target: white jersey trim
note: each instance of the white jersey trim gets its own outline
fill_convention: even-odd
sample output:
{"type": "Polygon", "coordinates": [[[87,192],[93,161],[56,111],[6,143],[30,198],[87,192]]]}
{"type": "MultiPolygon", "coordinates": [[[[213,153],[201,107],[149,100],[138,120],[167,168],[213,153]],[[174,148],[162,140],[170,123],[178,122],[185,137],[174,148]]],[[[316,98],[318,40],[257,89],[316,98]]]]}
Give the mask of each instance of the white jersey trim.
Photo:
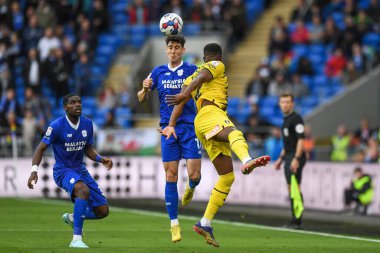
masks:
{"type": "Polygon", "coordinates": [[[76,130],[79,128],[80,120],[80,116],[79,119],[77,123],[78,124],[73,124],[69,119],[67,116],[68,115],[65,115],[66,119],[71,127],[76,130]]]}
{"type": "Polygon", "coordinates": [[[175,71],[183,65],[183,61],[181,61],[181,62],[177,67],[173,68],[171,68],[169,64],[167,66],[170,71],[174,72],[175,71]]]}

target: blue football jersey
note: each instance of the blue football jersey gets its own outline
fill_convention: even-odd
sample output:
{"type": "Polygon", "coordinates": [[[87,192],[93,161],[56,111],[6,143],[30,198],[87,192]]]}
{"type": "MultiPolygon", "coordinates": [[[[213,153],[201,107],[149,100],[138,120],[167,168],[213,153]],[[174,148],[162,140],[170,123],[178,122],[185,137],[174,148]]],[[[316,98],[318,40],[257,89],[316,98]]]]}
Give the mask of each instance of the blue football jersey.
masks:
{"type": "Polygon", "coordinates": [[[53,169],[65,167],[66,168],[84,169],[83,162],[83,158],[87,146],[93,144],[93,126],[91,121],[85,117],[81,116],[77,124],[78,125],[73,125],[65,115],[52,122],[48,128],[42,140],[47,146],[52,145],[56,162],[53,169]]]}
{"type": "MultiPolygon", "coordinates": [[[[168,124],[170,119],[171,114],[173,110],[174,106],[168,106],[165,100],[167,94],[174,95],[180,93],[182,85],[186,78],[194,73],[197,68],[196,66],[185,62],[182,62],[177,68],[172,69],[167,65],[162,65],[154,68],[151,74],[151,77],[153,81],[152,85],[151,90],[157,89],[159,94],[160,106],[160,124],[168,124]]],[[[195,105],[193,99],[190,99],[186,104],[180,117],[178,118],[177,123],[193,123],[196,114],[196,110],[195,105]]]]}

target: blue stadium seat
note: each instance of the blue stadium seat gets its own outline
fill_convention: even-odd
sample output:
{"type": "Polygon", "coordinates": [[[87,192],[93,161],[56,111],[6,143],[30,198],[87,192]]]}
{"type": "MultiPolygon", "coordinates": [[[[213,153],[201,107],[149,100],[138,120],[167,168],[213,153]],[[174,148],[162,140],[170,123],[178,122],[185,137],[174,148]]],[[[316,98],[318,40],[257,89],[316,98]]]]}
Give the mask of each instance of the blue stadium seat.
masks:
{"type": "Polygon", "coordinates": [[[329,82],[328,83],[328,78],[324,75],[318,75],[313,78],[313,85],[314,87],[319,86],[327,86],[329,82]]]}
{"type": "Polygon", "coordinates": [[[376,33],[369,33],[365,35],[364,36],[362,40],[363,44],[368,45],[375,47],[379,46],[380,42],[380,35],[376,33]]]}
{"type": "Polygon", "coordinates": [[[293,46],[291,50],[294,54],[295,57],[300,57],[308,54],[308,46],[300,44],[293,46]]]}
{"type": "Polygon", "coordinates": [[[82,99],[82,106],[85,107],[96,108],[97,106],[97,101],[95,97],[89,96],[84,96],[80,99],[82,99]]]}
{"type": "Polygon", "coordinates": [[[116,14],[112,16],[112,21],[113,25],[124,25],[129,23],[129,16],[125,13],[116,13],[116,14]]]}
{"type": "Polygon", "coordinates": [[[145,35],[139,34],[132,34],[130,39],[130,43],[132,47],[137,49],[142,47],[144,45],[145,39],[145,35]]]}
{"type": "Polygon", "coordinates": [[[116,49],[114,47],[105,45],[99,45],[96,50],[96,52],[99,56],[100,55],[111,57],[116,53],[116,49]]]}
{"type": "Polygon", "coordinates": [[[358,9],[368,9],[368,8],[370,5],[370,0],[359,0],[358,5],[358,9]]]}
{"type": "Polygon", "coordinates": [[[82,109],[82,115],[89,118],[92,118],[94,114],[94,109],[95,111],[96,107],[87,107],[83,106],[82,109]]]}
{"type": "Polygon", "coordinates": [[[113,16],[119,14],[126,13],[126,9],[128,5],[128,3],[126,2],[122,2],[118,3],[115,3],[111,5],[110,11],[112,12],[109,14],[113,16]]]}
{"type": "Polygon", "coordinates": [[[309,52],[312,54],[324,54],[326,53],[326,49],[324,45],[317,44],[313,44],[309,46],[309,52]]]}
{"type": "Polygon", "coordinates": [[[23,77],[21,76],[17,76],[15,79],[16,88],[17,87],[25,87],[25,83],[23,77]]]}
{"type": "Polygon", "coordinates": [[[259,107],[259,108],[264,107],[275,107],[278,103],[278,97],[276,96],[265,96],[260,98],[258,103],[259,107]]]}
{"type": "Polygon", "coordinates": [[[315,96],[311,96],[313,95],[309,96],[308,96],[301,99],[301,108],[304,107],[314,107],[318,105],[318,98],[315,96]]]}
{"type": "Polygon", "coordinates": [[[102,46],[112,46],[119,47],[122,43],[121,38],[117,36],[112,34],[101,34],[98,38],[98,44],[102,46]]]}
{"type": "Polygon", "coordinates": [[[145,36],[147,32],[147,26],[143,25],[132,25],[131,28],[131,36],[136,35],[141,35],[145,36]]]}
{"type": "Polygon", "coordinates": [[[90,70],[91,74],[95,76],[105,76],[107,72],[107,69],[103,67],[99,66],[92,66],[90,70]]]}
{"type": "Polygon", "coordinates": [[[152,23],[148,25],[147,26],[148,34],[151,36],[158,36],[162,35],[161,30],[160,32],[159,25],[156,23],[152,23]]]}
{"type": "Polygon", "coordinates": [[[115,110],[115,116],[117,124],[125,128],[128,128],[132,126],[132,112],[130,108],[122,107],[117,107],[115,110]]]}
{"type": "Polygon", "coordinates": [[[112,59],[110,57],[102,56],[95,56],[94,61],[93,59],[93,63],[100,66],[107,67],[110,65],[112,59]]]}
{"type": "Polygon", "coordinates": [[[325,61],[325,56],[322,54],[310,54],[309,57],[309,59],[312,64],[314,68],[320,66],[320,65],[324,65],[325,61]]]}
{"type": "Polygon", "coordinates": [[[201,30],[201,25],[198,23],[186,23],[185,27],[184,25],[183,33],[186,35],[191,36],[195,36],[200,34],[201,30]]]}
{"type": "Polygon", "coordinates": [[[281,127],[283,122],[283,117],[281,116],[275,116],[268,119],[268,120],[270,124],[274,126],[281,127]]]}

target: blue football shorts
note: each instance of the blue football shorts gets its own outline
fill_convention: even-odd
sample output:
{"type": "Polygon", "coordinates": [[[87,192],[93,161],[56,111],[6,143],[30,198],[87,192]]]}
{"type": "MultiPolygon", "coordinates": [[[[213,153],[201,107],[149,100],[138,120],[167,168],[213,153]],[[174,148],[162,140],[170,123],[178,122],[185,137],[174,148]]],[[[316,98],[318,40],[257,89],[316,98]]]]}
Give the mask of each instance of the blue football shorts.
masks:
{"type": "MultiPolygon", "coordinates": [[[[178,140],[172,135],[167,141],[165,136],[161,136],[161,144],[162,160],[163,162],[178,161],[182,159],[200,159],[202,153],[201,148],[201,144],[195,134],[194,127],[193,123],[180,123],[175,126],[176,133],[178,140]]],[[[162,123],[161,127],[164,129],[167,125],[162,123]]]]}
{"type": "Polygon", "coordinates": [[[68,193],[70,198],[74,203],[73,192],[75,184],[79,181],[83,181],[87,185],[89,189],[89,207],[96,207],[104,205],[107,205],[107,201],[105,197],[100,189],[99,185],[97,183],[85,168],[81,169],[59,168],[54,168],[54,179],[57,185],[62,188],[68,193]]]}

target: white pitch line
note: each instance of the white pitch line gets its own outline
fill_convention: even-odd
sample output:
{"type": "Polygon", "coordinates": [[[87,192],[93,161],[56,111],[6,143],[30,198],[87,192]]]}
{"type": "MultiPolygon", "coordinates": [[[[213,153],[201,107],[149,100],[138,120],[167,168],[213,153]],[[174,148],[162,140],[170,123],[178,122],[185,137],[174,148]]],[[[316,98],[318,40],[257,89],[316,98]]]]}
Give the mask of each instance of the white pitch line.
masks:
{"type": "MultiPolygon", "coordinates": [[[[214,224],[215,223],[238,226],[241,227],[247,227],[267,230],[288,232],[304,234],[316,235],[326,237],[336,238],[343,239],[360,241],[378,243],[380,243],[380,240],[353,236],[348,236],[344,235],[310,231],[302,230],[296,230],[284,228],[267,226],[263,225],[250,224],[238,222],[232,222],[220,220],[213,220],[214,224]]],[[[162,213],[151,211],[147,211],[135,209],[115,207],[111,207],[111,211],[122,212],[128,212],[136,214],[146,215],[150,216],[166,218],[168,216],[162,213]]],[[[25,201],[34,202],[47,203],[59,205],[67,205],[61,201],[51,200],[53,201],[48,200],[34,199],[20,199],[25,201]]],[[[198,220],[199,217],[184,215],[180,215],[180,219],[191,220],[198,220]]]]}

